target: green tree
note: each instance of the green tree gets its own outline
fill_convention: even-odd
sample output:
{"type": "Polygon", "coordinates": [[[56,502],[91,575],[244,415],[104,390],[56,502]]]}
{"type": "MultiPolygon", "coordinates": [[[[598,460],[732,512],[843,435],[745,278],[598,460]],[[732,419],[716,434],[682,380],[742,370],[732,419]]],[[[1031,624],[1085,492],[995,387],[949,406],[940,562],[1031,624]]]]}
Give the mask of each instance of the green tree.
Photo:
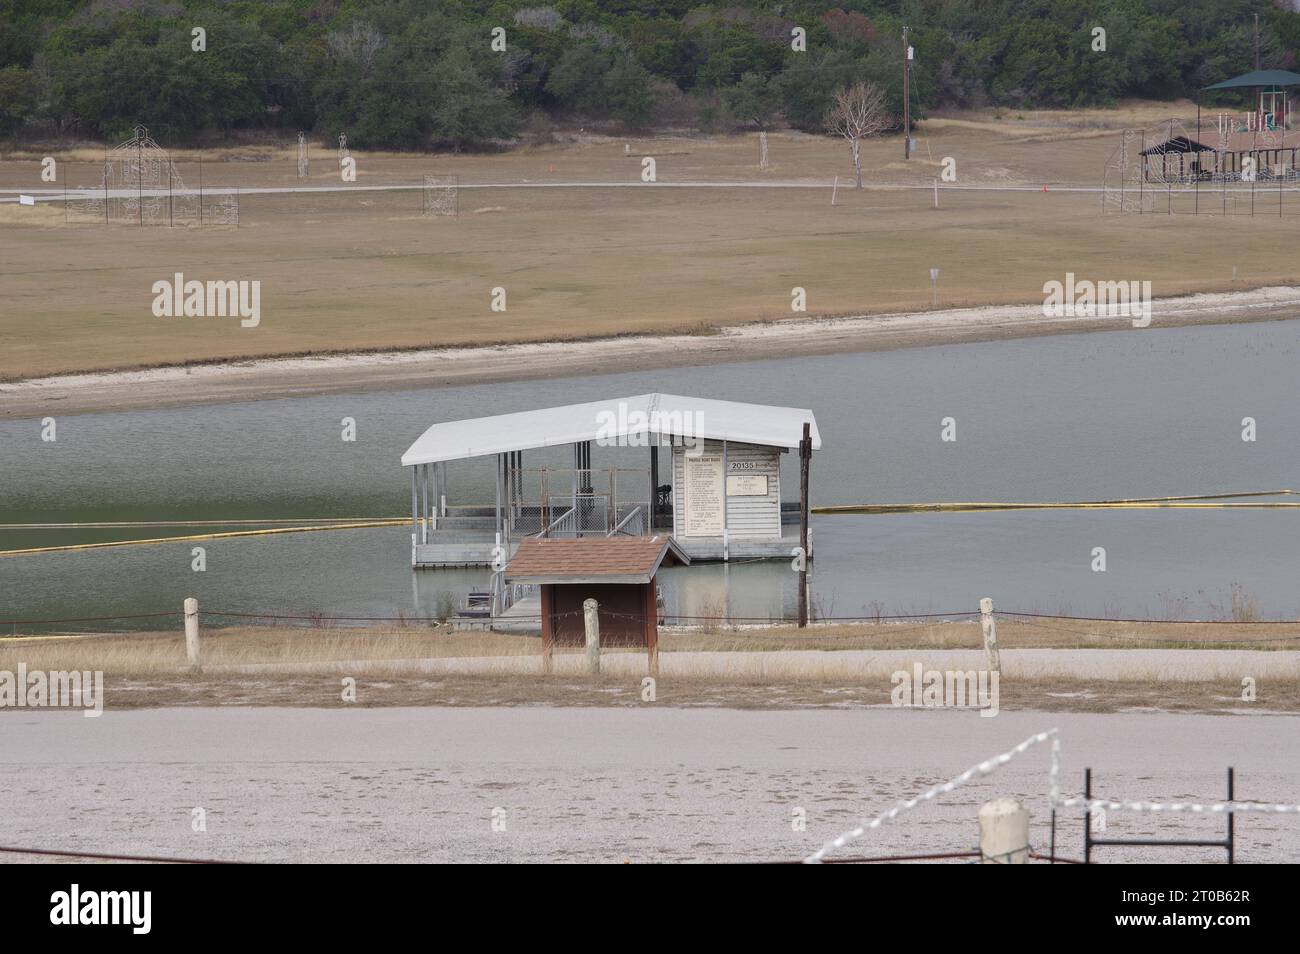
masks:
{"type": "Polygon", "coordinates": [[[435,103],[431,112],[433,141],[451,145],[458,151],[463,148],[513,136],[519,128],[519,114],[504,91],[491,85],[477,69],[469,52],[462,48],[454,48],[446,53],[436,66],[433,74],[435,103]]]}
{"type": "Polygon", "coordinates": [[[750,72],[743,75],[738,84],[723,91],[722,96],[725,107],[737,119],[747,124],[751,123],[760,130],[766,130],[781,108],[776,83],[767,77],[757,73],[750,72]]]}
{"type": "Polygon", "coordinates": [[[0,69],[0,136],[10,136],[19,130],[27,119],[34,114],[37,100],[37,85],[34,78],[29,71],[17,66],[10,66],[0,69]]]}
{"type": "Polygon", "coordinates": [[[790,66],[775,79],[772,84],[786,120],[791,126],[807,132],[819,132],[823,130],[827,113],[832,107],[836,90],[849,86],[865,77],[866,73],[864,61],[847,52],[832,50],[815,55],[811,53],[793,58],[790,66]]]}

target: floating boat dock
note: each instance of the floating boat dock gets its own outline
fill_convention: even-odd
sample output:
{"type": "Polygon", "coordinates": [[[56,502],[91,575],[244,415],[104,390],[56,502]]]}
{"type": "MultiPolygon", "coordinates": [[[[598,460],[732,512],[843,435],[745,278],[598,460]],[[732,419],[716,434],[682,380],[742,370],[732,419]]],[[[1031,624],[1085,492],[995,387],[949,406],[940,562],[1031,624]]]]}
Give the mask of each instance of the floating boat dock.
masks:
{"type": "Polygon", "coordinates": [[[644,536],[667,533],[692,562],[789,558],[800,543],[800,499],[782,500],[780,455],[799,449],[807,425],[812,451],[820,449],[820,437],[812,410],[651,393],[594,402],[433,424],[403,454],[401,464],[411,470],[412,530],[411,563],[415,569],[485,566],[501,571],[525,537],[644,536]],[[448,465],[483,457],[495,458],[495,501],[491,504],[449,502],[448,465]],[[597,467],[593,461],[594,447],[641,447],[647,456],[645,468],[597,467]],[[572,467],[526,467],[525,452],[558,447],[571,447],[572,467]]]}

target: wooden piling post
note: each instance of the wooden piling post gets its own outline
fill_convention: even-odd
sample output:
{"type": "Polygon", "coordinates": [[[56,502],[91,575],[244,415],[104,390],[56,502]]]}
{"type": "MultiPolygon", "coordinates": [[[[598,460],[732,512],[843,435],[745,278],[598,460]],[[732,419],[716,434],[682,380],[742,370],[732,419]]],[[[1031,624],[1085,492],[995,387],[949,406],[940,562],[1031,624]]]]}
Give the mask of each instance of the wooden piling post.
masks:
{"type": "Polygon", "coordinates": [[[648,674],[653,677],[657,678],[659,674],[658,643],[658,587],[653,577],[645,588],[645,607],[646,617],[644,627],[644,632],[646,641],[648,674]]]}
{"type": "Polygon", "coordinates": [[[596,600],[588,598],[583,602],[586,652],[586,656],[589,674],[598,676],[600,672],[600,656],[598,610],[598,604],[596,600]]]}
{"type": "Polygon", "coordinates": [[[201,669],[200,660],[200,652],[198,602],[196,598],[191,597],[184,600],[184,627],[187,659],[191,669],[197,671],[201,669]]]}
{"type": "Polygon", "coordinates": [[[543,584],[539,588],[542,619],[542,652],[543,674],[550,675],[553,671],[554,624],[553,611],[553,585],[543,584]]]}
{"type": "Polygon", "coordinates": [[[1001,797],[985,803],[978,812],[979,832],[979,844],[982,864],[1027,864],[1029,852],[1029,812],[1018,800],[1008,797],[1001,797]]]}
{"type": "Polygon", "coordinates": [[[985,651],[987,656],[989,669],[1000,673],[1000,656],[996,634],[996,623],[993,613],[993,604],[991,598],[981,598],[980,605],[981,624],[985,651]]]}

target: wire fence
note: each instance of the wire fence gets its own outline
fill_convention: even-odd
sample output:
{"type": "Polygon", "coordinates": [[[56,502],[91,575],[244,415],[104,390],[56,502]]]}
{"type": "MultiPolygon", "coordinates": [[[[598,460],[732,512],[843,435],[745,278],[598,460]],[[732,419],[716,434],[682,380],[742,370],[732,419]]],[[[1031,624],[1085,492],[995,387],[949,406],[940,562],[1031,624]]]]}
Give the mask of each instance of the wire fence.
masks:
{"type": "MultiPolygon", "coordinates": [[[[1053,814],[1053,843],[1055,839],[1055,813],[1059,810],[1076,809],[1086,812],[1085,825],[1089,824],[1094,811],[1103,810],[1161,814],[1181,813],[1232,816],[1249,813],[1285,815],[1300,815],[1300,804],[1231,800],[1213,803],[1144,801],[1133,799],[1101,799],[1062,796],[1060,788],[1060,765],[1061,743],[1059,728],[1052,728],[1028,737],[1010,749],[975,764],[955,776],[885,810],[834,837],[803,859],[806,864],[826,863],[833,852],[867,836],[884,825],[975,780],[992,774],[1035,746],[1051,741],[1046,796],[1053,814]]],[[[841,861],[877,862],[893,860],[916,860],[970,858],[982,863],[1011,863],[1017,855],[1053,863],[1091,863],[1090,856],[1084,862],[1056,856],[1054,848],[1046,856],[1027,844],[992,856],[980,850],[908,858],[901,856],[866,857],[841,861]]],[[[1133,841],[1134,847],[1154,843],[1133,841]]]]}
{"type": "MultiPolygon", "coordinates": [[[[1055,614],[999,609],[992,615],[1000,620],[1091,639],[1170,641],[1170,635],[1148,635],[1102,632],[1052,623],[1084,623],[1137,626],[1173,626],[1199,628],[1266,627],[1300,626],[1300,619],[1207,619],[1111,617],[1055,614]]],[[[457,617],[405,612],[382,614],[350,614],[319,611],[284,612],[243,609],[201,609],[199,616],[212,620],[255,620],[309,623],[316,627],[339,623],[392,623],[406,626],[435,625],[458,622],[457,617]]],[[[808,630],[837,625],[868,626],[880,625],[891,632],[899,632],[898,624],[923,622],[927,625],[971,623],[981,618],[979,610],[922,613],[822,615],[811,618],[808,630]]],[[[688,614],[661,612],[653,616],[660,625],[687,627],[709,625],[728,627],[793,627],[799,624],[797,616],[716,614],[688,614]]],[[[0,619],[0,627],[43,626],[152,620],[182,619],[183,610],[76,617],[43,617],[0,619]]],[[[1215,641],[1238,643],[1300,641],[1300,632],[1295,634],[1267,635],[1237,639],[1219,638],[1215,641]]],[[[645,622],[650,614],[601,609],[601,616],[645,622]]],[[[542,612],[497,617],[496,623],[540,622],[543,618],[542,612]]],[[[581,615],[581,610],[545,614],[552,619],[581,615]]]]}

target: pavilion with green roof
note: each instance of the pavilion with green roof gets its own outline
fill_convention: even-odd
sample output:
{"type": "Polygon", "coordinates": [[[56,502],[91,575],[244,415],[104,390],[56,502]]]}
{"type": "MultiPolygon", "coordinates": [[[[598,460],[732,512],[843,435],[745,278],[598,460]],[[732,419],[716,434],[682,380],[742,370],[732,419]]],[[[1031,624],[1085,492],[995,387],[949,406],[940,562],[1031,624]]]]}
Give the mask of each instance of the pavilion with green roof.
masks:
{"type": "Polygon", "coordinates": [[[1292,131],[1288,89],[1300,86],[1300,73],[1277,69],[1253,71],[1203,88],[1203,92],[1237,90],[1255,90],[1253,109],[1243,114],[1220,113],[1208,129],[1202,129],[1201,104],[1198,97],[1196,131],[1194,136],[1176,133],[1171,119],[1167,138],[1142,148],[1144,180],[1161,182],[1206,180],[1217,177],[1240,178],[1244,167],[1243,160],[1250,156],[1261,179],[1295,179],[1300,171],[1300,130],[1292,131]]]}
{"type": "Polygon", "coordinates": [[[1273,130],[1289,128],[1289,112],[1287,88],[1300,86],[1300,74],[1285,70],[1257,70],[1205,87],[1203,91],[1250,89],[1255,91],[1255,108],[1256,122],[1250,125],[1252,129],[1273,130]]]}

